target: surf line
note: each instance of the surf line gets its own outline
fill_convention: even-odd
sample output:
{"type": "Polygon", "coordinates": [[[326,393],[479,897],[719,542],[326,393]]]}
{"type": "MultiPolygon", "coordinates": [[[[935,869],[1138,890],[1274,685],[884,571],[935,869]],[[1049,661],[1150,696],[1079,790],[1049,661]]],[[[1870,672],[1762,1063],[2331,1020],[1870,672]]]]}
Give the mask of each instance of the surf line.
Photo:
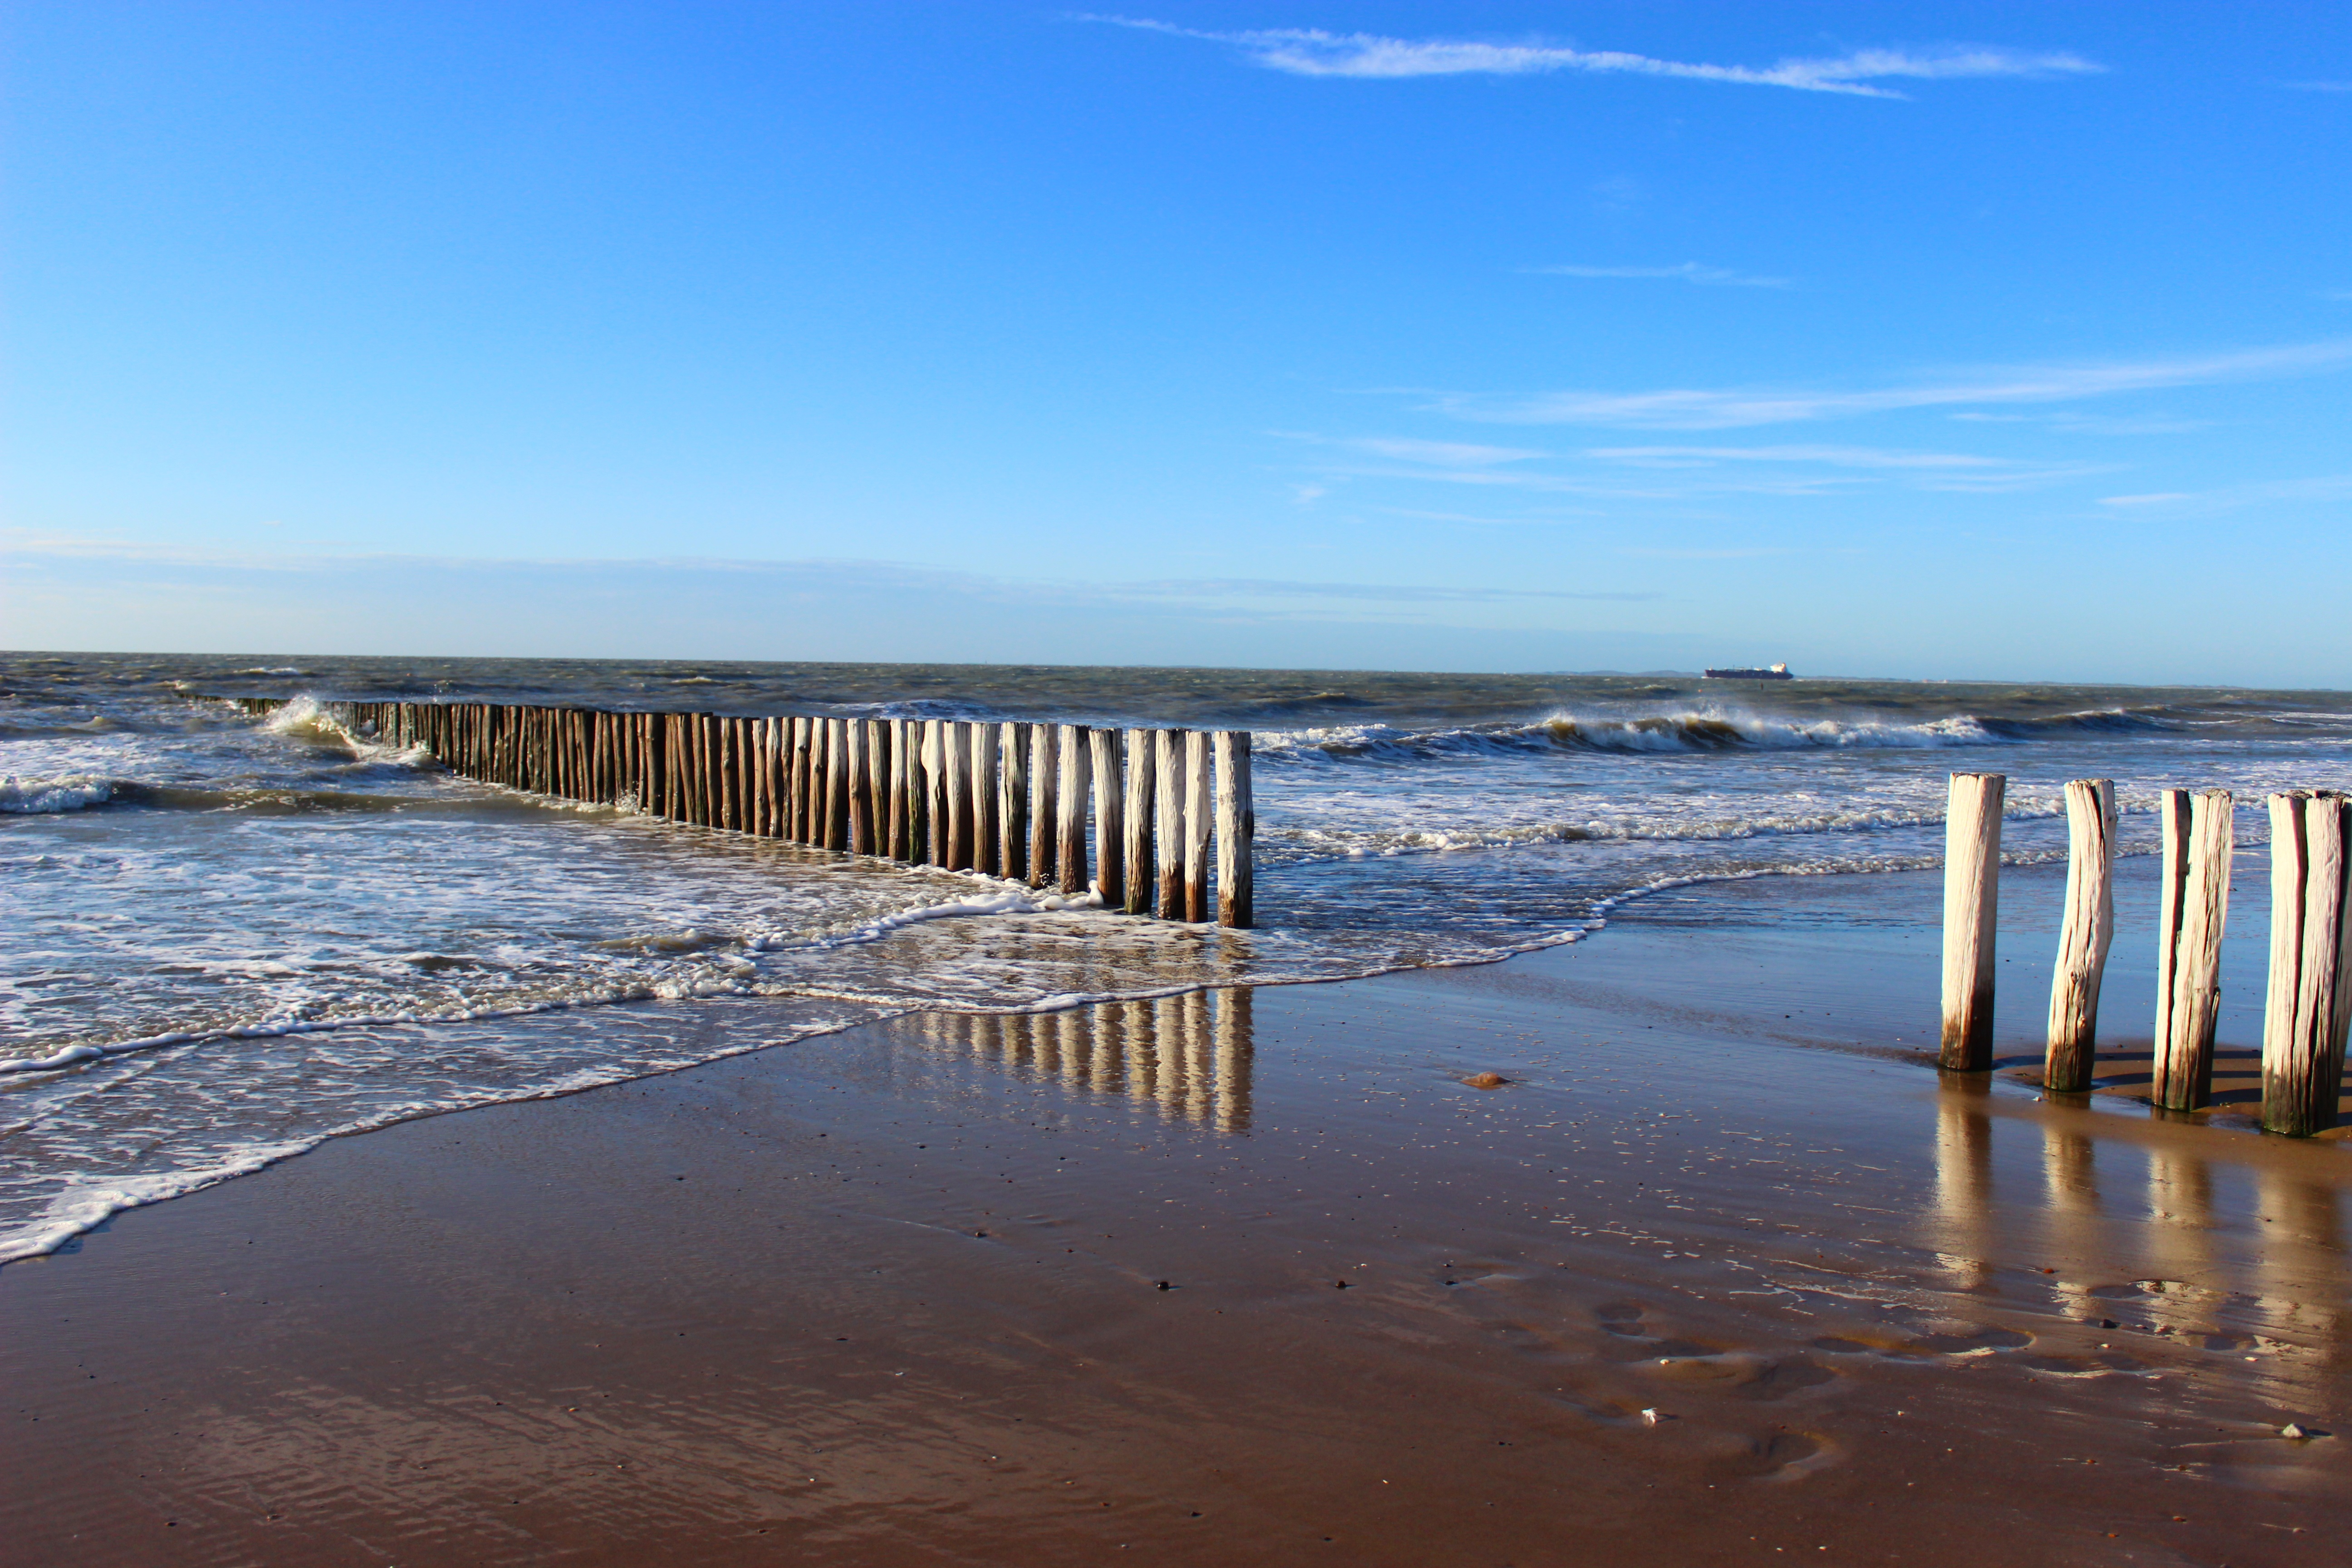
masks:
{"type": "MultiPolygon", "coordinates": [[[[2268,1132],[2305,1138],[2337,1125],[2352,1001],[2352,798],[2331,791],[2271,793],[2271,937],[2261,1060],[2261,1126],[2268,1132]]],[[[2231,877],[2233,803],[2230,791],[2167,789],[2159,801],[2163,837],[2156,1023],[2150,1054],[2150,1103],[2160,1111],[2192,1112],[2212,1105],[2221,947],[2231,877]]],[[[1950,1073],[1983,1073],[1994,1068],[1995,941],[2005,774],[1955,773],[1950,779],[1945,879],[1940,1068],[1950,1073]]],[[[2117,809],[2112,780],[2086,779],[2068,782],[2069,869],[2041,1084],[2053,1095],[2087,1094],[2096,1083],[2096,1024],[2102,977],[2115,923],[2112,878],[2117,809]]]]}
{"type": "MultiPolygon", "coordinates": [[[[1072,895],[1097,894],[1105,907],[1173,921],[1248,930],[1255,924],[1250,731],[1104,728],[1047,723],[607,710],[475,702],[318,701],[318,716],[352,735],[399,748],[420,747],[455,773],[507,787],[816,847],[980,873],[1072,895]]],[[[299,699],[226,698],[248,714],[275,718],[299,699]]]]}

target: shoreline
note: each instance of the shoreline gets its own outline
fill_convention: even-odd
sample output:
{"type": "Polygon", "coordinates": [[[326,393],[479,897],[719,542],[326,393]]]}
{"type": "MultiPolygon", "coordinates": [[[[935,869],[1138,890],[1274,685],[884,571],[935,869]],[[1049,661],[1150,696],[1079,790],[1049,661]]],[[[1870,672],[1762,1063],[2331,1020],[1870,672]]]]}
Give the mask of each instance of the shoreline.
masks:
{"type": "MultiPolygon", "coordinates": [[[[1634,901],[1593,940],[1486,965],[1018,1016],[914,1014],[557,1099],[506,1102],[399,1123],[110,1222],[70,1250],[0,1268],[0,1359],[16,1404],[11,1561],[1071,1563],[1108,1553],[1276,1563],[1331,1548],[1373,1563],[1568,1562],[1605,1550],[1633,1563],[1806,1551],[1868,1560],[2309,1563],[2352,1494],[2328,1438],[2280,1439],[2280,1425],[2350,1426],[2343,1141],[2294,1144],[2043,1099],[2011,1076],[1947,1086],[1901,1050],[1934,1026],[1935,914],[1916,873],[1803,889],[1725,883],[1634,901]]],[[[2006,998],[2037,1014],[2047,971],[2004,923],[2006,998]]],[[[708,1030],[755,1029],[758,1004],[701,1004],[708,1030]]]]}

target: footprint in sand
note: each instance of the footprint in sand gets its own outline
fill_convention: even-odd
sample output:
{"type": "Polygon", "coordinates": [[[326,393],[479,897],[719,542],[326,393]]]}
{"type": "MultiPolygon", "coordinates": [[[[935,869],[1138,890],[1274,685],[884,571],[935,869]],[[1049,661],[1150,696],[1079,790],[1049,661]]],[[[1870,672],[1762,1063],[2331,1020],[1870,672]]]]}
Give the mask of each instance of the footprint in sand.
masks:
{"type": "Polygon", "coordinates": [[[1641,1323],[1646,1310],[1641,1303],[1629,1301],[1616,1301],[1602,1304],[1594,1310],[1594,1315],[1604,1331],[1612,1334],[1630,1337],[1647,1337],[1647,1331],[1641,1323]]]}
{"type": "Polygon", "coordinates": [[[1664,1354],[1642,1365],[1654,1377],[1686,1384],[1712,1385],[1739,1397],[1761,1401],[1776,1400],[1832,1380],[1838,1375],[1833,1370],[1803,1359],[1783,1360],[1753,1352],[1716,1351],[1695,1354],[1664,1354]]]}

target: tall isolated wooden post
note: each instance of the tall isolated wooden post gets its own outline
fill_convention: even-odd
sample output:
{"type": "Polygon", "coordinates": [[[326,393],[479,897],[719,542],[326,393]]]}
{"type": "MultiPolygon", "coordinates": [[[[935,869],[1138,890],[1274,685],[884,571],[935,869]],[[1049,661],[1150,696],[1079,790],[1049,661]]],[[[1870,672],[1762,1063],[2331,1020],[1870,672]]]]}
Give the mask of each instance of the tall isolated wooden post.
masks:
{"type": "Polygon", "coordinates": [[[1950,780],[1945,883],[1940,1067],[1952,1071],[1985,1071],[1991,1067],[2000,845],[2006,779],[2000,773],[1953,773],[1950,780]]]}
{"type": "Polygon", "coordinates": [[[2045,1088],[2057,1092],[2084,1092],[2092,1087],[2100,990],[2115,923],[2112,877],[2117,814],[2112,780],[2070,780],[2065,788],[2070,836],[2069,867],[2064,910],[2053,986],[2045,1061],[2045,1088]]]}
{"type": "Polygon", "coordinates": [[[2352,987],[2346,984],[2352,921],[2347,921],[2347,801],[2341,794],[2293,792],[2271,795],[2273,923],[2263,1054],[2262,1123],[2266,1131],[2306,1137],[2336,1124],[2348,1018],[2352,1014],[2352,987]]]}
{"type": "Polygon", "coordinates": [[[2191,1111],[2210,1100],[2219,1005],[2221,945],[2225,927],[2233,855],[2233,805],[2230,791],[2166,790],[2159,802],[2163,847],[2159,898],[2157,1008],[2153,1039],[2153,1100],[2161,1110],[2191,1111]]]}

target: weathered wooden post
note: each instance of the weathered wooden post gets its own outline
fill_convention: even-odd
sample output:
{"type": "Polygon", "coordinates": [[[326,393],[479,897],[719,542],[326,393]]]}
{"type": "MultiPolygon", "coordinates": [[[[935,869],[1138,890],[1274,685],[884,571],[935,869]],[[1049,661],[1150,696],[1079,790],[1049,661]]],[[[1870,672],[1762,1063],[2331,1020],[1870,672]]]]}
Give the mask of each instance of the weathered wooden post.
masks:
{"type": "Polygon", "coordinates": [[[949,795],[947,763],[950,739],[946,721],[932,720],[923,721],[923,742],[925,810],[929,826],[928,864],[946,868],[952,863],[952,837],[949,816],[949,795]]]}
{"type": "Polygon", "coordinates": [[[1028,883],[1033,889],[1052,885],[1059,874],[1057,828],[1059,782],[1058,730],[1053,724],[1038,723],[1032,726],[1032,747],[1029,771],[1031,800],[1028,883]]]}
{"type": "Polygon", "coordinates": [[[999,793],[998,808],[1000,875],[1008,880],[1026,881],[1029,874],[1028,836],[1030,725],[1009,721],[999,727],[999,793]]]}
{"type": "Polygon", "coordinates": [[[1948,1070],[1984,1071],[1991,1068],[2000,845],[2006,775],[1957,773],[1951,775],[1948,823],[1944,916],[1943,1012],[1939,1066],[1948,1070]]]}
{"type": "Polygon", "coordinates": [[[2112,876],[2116,816],[2113,782],[2106,779],[2072,780],[2065,786],[2070,837],[2066,899],[2053,985],[2045,1063],[2045,1088],[2055,1092],[2087,1092],[2093,1082],[2100,989],[2114,928],[2112,876]]]}
{"type": "Polygon", "coordinates": [[[845,719],[837,717],[825,720],[825,848],[837,851],[847,850],[849,839],[849,724],[845,719]]]}
{"type": "Polygon", "coordinates": [[[871,822],[870,853],[879,857],[889,856],[896,797],[891,792],[893,725],[886,719],[865,720],[867,736],[869,812],[871,822]]]}
{"type": "Polygon", "coordinates": [[[1107,908],[1123,908],[1127,900],[1128,879],[1123,808],[1125,794],[1120,754],[1122,733],[1110,728],[1089,731],[1094,814],[1094,884],[1107,908]]]}
{"type": "Polygon", "coordinates": [[[1145,914],[1150,910],[1154,880],[1152,841],[1157,763],[1152,731],[1142,728],[1125,731],[1126,761],[1125,795],[1121,812],[1125,833],[1122,861],[1125,877],[1124,910],[1130,914],[1145,914]]]}
{"type": "Polygon", "coordinates": [[[970,768],[972,804],[971,814],[975,868],[993,878],[1003,875],[999,813],[1002,785],[999,776],[999,729],[994,723],[976,721],[970,724],[970,768]]]}
{"type": "Polygon", "coordinates": [[[2271,795],[2273,889],[2271,961],[2263,1052],[2263,1126],[2266,1131],[2307,1137],[2336,1125],[2341,1092],[2347,1016],[2352,1013],[2352,988],[2345,985],[2352,923],[2346,921],[2347,805],[2341,794],[2294,792],[2271,795]]]}
{"type": "Polygon", "coordinates": [[[720,804],[718,826],[731,830],[740,830],[743,825],[743,798],[740,738],[740,720],[731,717],[720,717],[715,723],[719,766],[719,793],[720,804]]]}
{"type": "Polygon", "coordinates": [[[2221,944],[2225,927],[2233,849],[2233,810],[2230,791],[2163,791],[2159,809],[2163,837],[2152,1096],[2158,1108],[2174,1110],[2193,1110],[2209,1101],[2219,1007],[2221,944]]]}
{"type": "Polygon", "coordinates": [[[1085,726],[1059,725],[1057,749],[1059,759],[1056,824],[1057,888],[1064,894],[1082,894],[1088,889],[1087,832],[1089,805],[1090,758],[1089,730],[1085,726]]]}
{"type": "Polygon", "coordinates": [[[742,744],[744,760],[742,765],[743,791],[746,803],[745,832],[764,837],[767,833],[768,795],[766,786],[767,734],[769,721],[761,716],[743,719],[742,744]]]}
{"type": "Polygon", "coordinates": [[[1255,824],[1251,781],[1251,731],[1218,731],[1215,738],[1217,876],[1218,917],[1221,926],[1246,930],[1254,925],[1254,851],[1255,824]]]}
{"type": "Polygon", "coordinates": [[[973,793],[971,773],[970,725],[962,721],[949,721],[942,723],[941,745],[946,802],[946,833],[949,847],[946,868],[954,870],[970,870],[973,864],[974,823],[972,817],[973,793]]]}
{"type": "Polygon", "coordinates": [[[908,837],[908,858],[912,865],[935,863],[932,840],[930,767],[932,757],[929,724],[922,720],[907,721],[908,735],[907,775],[908,837]]]}
{"type": "Polygon", "coordinates": [[[1209,891],[1211,836],[1213,826],[1211,759],[1213,743],[1209,732],[1189,730],[1185,735],[1184,775],[1185,826],[1183,851],[1183,919],[1190,923],[1207,923],[1212,918],[1209,891]]]}
{"type": "Polygon", "coordinates": [[[868,731],[863,720],[845,721],[843,730],[846,751],[845,777],[845,847],[851,853],[862,855],[870,853],[872,847],[871,787],[871,758],[867,748],[868,731]]]}
{"type": "Polygon", "coordinates": [[[1154,748],[1156,855],[1155,912],[1159,918],[1174,921],[1184,920],[1183,875],[1185,847],[1184,731],[1164,730],[1156,732],[1154,748]]]}
{"type": "Polygon", "coordinates": [[[882,834],[883,853],[892,858],[904,861],[912,859],[909,839],[908,721],[900,718],[883,721],[888,733],[888,767],[883,788],[887,801],[882,834]]]}

